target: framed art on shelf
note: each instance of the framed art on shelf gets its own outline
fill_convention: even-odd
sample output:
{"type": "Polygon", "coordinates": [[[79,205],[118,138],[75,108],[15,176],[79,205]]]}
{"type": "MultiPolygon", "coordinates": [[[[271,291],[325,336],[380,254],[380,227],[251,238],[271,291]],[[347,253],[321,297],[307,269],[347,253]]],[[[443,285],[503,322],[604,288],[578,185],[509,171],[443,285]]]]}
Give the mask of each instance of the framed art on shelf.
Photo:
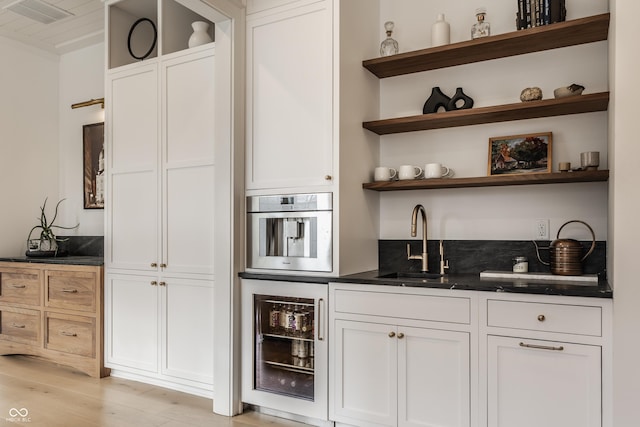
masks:
{"type": "Polygon", "coordinates": [[[83,182],[84,204],[85,209],[104,209],[104,122],[99,123],[83,125],[83,182]]]}
{"type": "Polygon", "coordinates": [[[529,134],[499,137],[493,137],[489,139],[488,176],[511,174],[550,173],[552,162],[552,132],[529,134]]]}

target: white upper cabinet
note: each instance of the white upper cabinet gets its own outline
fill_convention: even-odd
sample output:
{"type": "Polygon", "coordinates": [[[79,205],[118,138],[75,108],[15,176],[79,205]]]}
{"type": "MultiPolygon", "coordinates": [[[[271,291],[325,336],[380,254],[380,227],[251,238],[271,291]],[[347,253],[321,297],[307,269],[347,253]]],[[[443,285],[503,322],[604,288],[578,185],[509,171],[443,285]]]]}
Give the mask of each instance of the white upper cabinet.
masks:
{"type": "Polygon", "coordinates": [[[150,263],[157,261],[159,216],[158,195],[158,87],[157,64],[149,64],[109,76],[107,90],[107,162],[106,243],[105,264],[109,267],[115,266],[126,269],[150,269],[150,263]]]}
{"type": "Polygon", "coordinates": [[[310,3],[297,1],[275,11],[254,14],[247,17],[247,116],[246,188],[250,190],[332,185],[333,172],[333,120],[332,27],[331,2],[323,1],[310,3]]]}

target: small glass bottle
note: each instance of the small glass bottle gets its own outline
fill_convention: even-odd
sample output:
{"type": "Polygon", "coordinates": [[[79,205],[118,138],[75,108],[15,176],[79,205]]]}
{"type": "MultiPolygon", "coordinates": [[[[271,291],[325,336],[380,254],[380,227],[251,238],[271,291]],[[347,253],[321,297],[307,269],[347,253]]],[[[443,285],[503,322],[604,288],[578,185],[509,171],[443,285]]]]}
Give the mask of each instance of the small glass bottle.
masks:
{"type": "Polygon", "coordinates": [[[487,9],[483,7],[476,9],[476,14],[477,22],[472,26],[471,33],[471,38],[474,39],[490,36],[490,24],[485,21],[486,10],[487,9]]]}
{"type": "Polygon", "coordinates": [[[384,25],[385,30],[387,35],[386,39],[381,43],[380,52],[380,56],[388,56],[397,54],[399,50],[398,47],[398,42],[391,37],[394,27],[394,23],[391,21],[387,21],[384,25]]]}

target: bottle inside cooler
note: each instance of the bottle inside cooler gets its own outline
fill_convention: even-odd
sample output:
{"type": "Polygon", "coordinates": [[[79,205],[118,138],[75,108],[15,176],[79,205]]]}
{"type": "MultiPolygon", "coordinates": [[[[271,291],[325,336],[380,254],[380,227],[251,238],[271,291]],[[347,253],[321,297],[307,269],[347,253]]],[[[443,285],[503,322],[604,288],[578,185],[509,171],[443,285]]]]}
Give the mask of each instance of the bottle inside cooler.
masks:
{"type": "Polygon", "coordinates": [[[314,300],[276,296],[256,295],[254,304],[256,324],[255,329],[255,385],[256,389],[313,401],[314,397],[314,300]]]}

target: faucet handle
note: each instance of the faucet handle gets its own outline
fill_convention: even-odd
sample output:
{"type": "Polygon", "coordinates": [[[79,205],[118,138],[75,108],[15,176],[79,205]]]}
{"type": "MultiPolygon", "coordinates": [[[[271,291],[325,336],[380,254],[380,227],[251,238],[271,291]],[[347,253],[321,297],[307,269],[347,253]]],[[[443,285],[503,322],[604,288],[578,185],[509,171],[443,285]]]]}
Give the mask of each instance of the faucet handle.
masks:
{"type": "Polygon", "coordinates": [[[407,259],[410,260],[418,259],[422,259],[422,255],[411,255],[411,252],[410,243],[407,243],[407,259]]]}

